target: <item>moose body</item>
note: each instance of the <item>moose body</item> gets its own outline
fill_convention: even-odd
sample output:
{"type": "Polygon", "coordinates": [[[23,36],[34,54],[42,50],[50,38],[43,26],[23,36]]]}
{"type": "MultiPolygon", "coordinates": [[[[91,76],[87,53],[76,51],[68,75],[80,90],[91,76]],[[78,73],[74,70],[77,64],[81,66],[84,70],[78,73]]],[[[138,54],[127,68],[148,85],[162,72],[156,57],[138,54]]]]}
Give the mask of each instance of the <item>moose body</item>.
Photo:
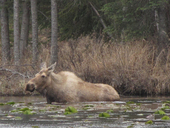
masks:
{"type": "Polygon", "coordinates": [[[94,101],[110,101],[119,100],[119,95],[116,90],[112,87],[106,84],[95,84],[87,82],[84,81],[75,75],[74,73],[66,71],[62,71],[57,74],[56,75],[53,71],[56,65],[56,63],[51,66],[47,68],[43,68],[36,76],[27,83],[26,87],[26,91],[28,91],[32,92],[35,90],[39,92],[41,94],[46,97],[47,101],[47,103],[51,104],[53,102],[75,102],[94,101]]]}

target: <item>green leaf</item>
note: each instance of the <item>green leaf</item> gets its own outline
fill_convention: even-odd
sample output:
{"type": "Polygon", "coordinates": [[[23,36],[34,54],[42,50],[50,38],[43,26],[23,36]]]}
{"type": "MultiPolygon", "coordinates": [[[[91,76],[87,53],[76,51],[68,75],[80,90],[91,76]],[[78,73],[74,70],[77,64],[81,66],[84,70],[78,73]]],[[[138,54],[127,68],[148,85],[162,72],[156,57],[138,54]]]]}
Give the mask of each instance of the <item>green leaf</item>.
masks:
{"type": "Polygon", "coordinates": [[[36,113],[31,112],[33,111],[27,110],[22,113],[25,115],[32,115],[36,113]]]}
{"type": "Polygon", "coordinates": [[[23,108],[19,109],[19,111],[23,111],[23,112],[28,110],[31,111],[32,111],[32,109],[26,108],[23,108]]]}
{"type": "Polygon", "coordinates": [[[16,103],[14,102],[9,102],[5,104],[9,105],[14,105],[16,103]]]}
{"type": "Polygon", "coordinates": [[[102,113],[101,114],[100,112],[99,117],[103,117],[107,118],[111,116],[107,113],[105,112],[102,113]]]}
{"type": "Polygon", "coordinates": [[[14,118],[16,119],[14,120],[22,120],[22,118],[18,116],[14,118]]]}
{"type": "Polygon", "coordinates": [[[160,119],[165,120],[170,120],[170,117],[168,116],[164,116],[160,119]]]}
{"type": "Polygon", "coordinates": [[[92,105],[86,105],[83,107],[95,107],[92,105]]]}
{"type": "Polygon", "coordinates": [[[144,123],[146,124],[153,124],[153,122],[154,121],[150,120],[146,122],[144,123]]]}
{"type": "Polygon", "coordinates": [[[135,104],[133,101],[129,101],[125,104],[135,104]]]}
{"type": "Polygon", "coordinates": [[[155,114],[164,115],[165,115],[165,112],[163,110],[159,110],[155,112],[155,114]]]}
{"type": "Polygon", "coordinates": [[[66,115],[74,113],[77,113],[78,112],[74,107],[70,106],[65,109],[65,113],[64,114],[66,115]]]}
{"type": "Polygon", "coordinates": [[[107,110],[106,113],[114,113],[114,111],[112,110],[107,110]]]}
{"type": "Polygon", "coordinates": [[[0,106],[6,105],[4,103],[0,103],[0,106]]]}
{"type": "Polygon", "coordinates": [[[161,108],[161,110],[170,109],[170,107],[168,106],[164,106],[166,107],[161,108]]]}

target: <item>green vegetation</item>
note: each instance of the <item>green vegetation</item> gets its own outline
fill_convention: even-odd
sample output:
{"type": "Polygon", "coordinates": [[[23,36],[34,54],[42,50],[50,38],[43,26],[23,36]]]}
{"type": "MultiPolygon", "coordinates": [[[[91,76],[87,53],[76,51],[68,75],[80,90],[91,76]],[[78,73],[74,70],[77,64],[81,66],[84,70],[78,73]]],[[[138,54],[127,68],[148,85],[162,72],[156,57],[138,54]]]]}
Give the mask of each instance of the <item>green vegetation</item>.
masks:
{"type": "Polygon", "coordinates": [[[165,115],[165,112],[163,110],[159,110],[155,112],[155,114],[164,115],[165,115]]]}
{"type": "Polygon", "coordinates": [[[129,101],[127,102],[125,103],[127,104],[135,104],[134,101],[129,101]]]}
{"type": "Polygon", "coordinates": [[[126,128],[133,128],[134,126],[134,124],[131,124],[131,125],[126,128]]]}
{"type": "Polygon", "coordinates": [[[170,120],[170,117],[168,116],[164,116],[160,119],[165,120],[170,120]]]}
{"type": "Polygon", "coordinates": [[[83,107],[94,107],[94,105],[86,105],[83,107]]]}
{"type": "Polygon", "coordinates": [[[21,113],[25,115],[32,115],[37,113],[31,111],[33,111],[33,110],[26,107],[27,108],[18,108],[11,111],[12,112],[16,112],[21,113]]]}
{"type": "Polygon", "coordinates": [[[114,113],[114,111],[112,110],[107,110],[106,113],[114,113]]]}
{"type": "Polygon", "coordinates": [[[5,103],[0,103],[0,107],[1,106],[5,105],[5,103]]]}
{"type": "Polygon", "coordinates": [[[38,126],[32,126],[32,128],[41,128],[38,126]]]}
{"type": "Polygon", "coordinates": [[[16,115],[15,120],[22,120],[22,118],[18,116],[17,117],[16,115]]]}
{"type": "Polygon", "coordinates": [[[169,106],[165,106],[162,108],[160,109],[163,110],[170,109],[170,107],[169,106]]]}
{"type": "Polygon", "coordinates": [[[6,105],[14,105],[16,103],[14,102],[7,102],[6,105]]]}
{"type": "Polygon", "coordinates": [[[74,107],[70,106],[66,108],[65,111],[64,115],[66,115],[76,113],[78,112],[74,107]]]}
{"type": "Polygon", "coordinates": [[[144,123],[146,124],[153,124],[153,122],[154,121],[150,120],[146,122],[144,123]]]}
{"type": "Polygon", "coordinates": [[[103,117],[107,118],[111,116],[107,113],[105,112],[102,113],[101,114],[100,112],[99,117],[103,117]]]}

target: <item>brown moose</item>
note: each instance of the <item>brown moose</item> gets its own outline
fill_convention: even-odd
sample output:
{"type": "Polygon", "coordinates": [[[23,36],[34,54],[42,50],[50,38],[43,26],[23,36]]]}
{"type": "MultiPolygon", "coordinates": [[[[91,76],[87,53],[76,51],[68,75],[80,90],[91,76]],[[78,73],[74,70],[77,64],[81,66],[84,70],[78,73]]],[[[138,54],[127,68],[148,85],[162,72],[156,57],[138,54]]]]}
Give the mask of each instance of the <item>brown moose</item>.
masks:
{"type": "Polygon", "coordinates": [[[45,64],[38,74],[26,84],[26,89],[24,90],[32,92],[35,90],[39,92],[41,94],[46,97],[47,103],[50,104],[53,102],[75,102],[94,101],[110,101],[119,100],[119,95],[116,90],[112,87],[106,84],[95,84],[83,81],[83,80],[78,77],[73,73],[68,71],[62,71],[57,74],[53,72],[55,68],[56,64],[55,62],[54,64],[47,68],[45,64]]]}

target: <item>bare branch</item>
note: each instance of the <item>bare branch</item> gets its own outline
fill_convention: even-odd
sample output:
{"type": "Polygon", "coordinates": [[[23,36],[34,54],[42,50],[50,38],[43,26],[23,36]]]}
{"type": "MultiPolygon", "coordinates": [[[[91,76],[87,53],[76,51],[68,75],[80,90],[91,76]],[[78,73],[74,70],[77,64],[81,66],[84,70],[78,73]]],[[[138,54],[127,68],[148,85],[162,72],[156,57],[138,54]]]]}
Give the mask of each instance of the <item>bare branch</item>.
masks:
{"type": "MultiPolygon", "coordinates": [[[[102,25],[103,25],[104,29],[108,28],[107,27],[104,21],[98,12],[92,4],[90,1],[89,3],[99,18],[102,25]]],[[[113,41],[114,39],[111,33],[109,32],[106,33],[110,36],[110,37],[113,41]]]]}
{"type": "Polygon", "coordinates": [[[27,76],[19,72],[9,69],[4,68],[0,68],[0,71],[6,71],[11,72],[14,76],[16,74],[21,76],[25,78],[29,78],[31,77],[27,75],[27,76]]]}

